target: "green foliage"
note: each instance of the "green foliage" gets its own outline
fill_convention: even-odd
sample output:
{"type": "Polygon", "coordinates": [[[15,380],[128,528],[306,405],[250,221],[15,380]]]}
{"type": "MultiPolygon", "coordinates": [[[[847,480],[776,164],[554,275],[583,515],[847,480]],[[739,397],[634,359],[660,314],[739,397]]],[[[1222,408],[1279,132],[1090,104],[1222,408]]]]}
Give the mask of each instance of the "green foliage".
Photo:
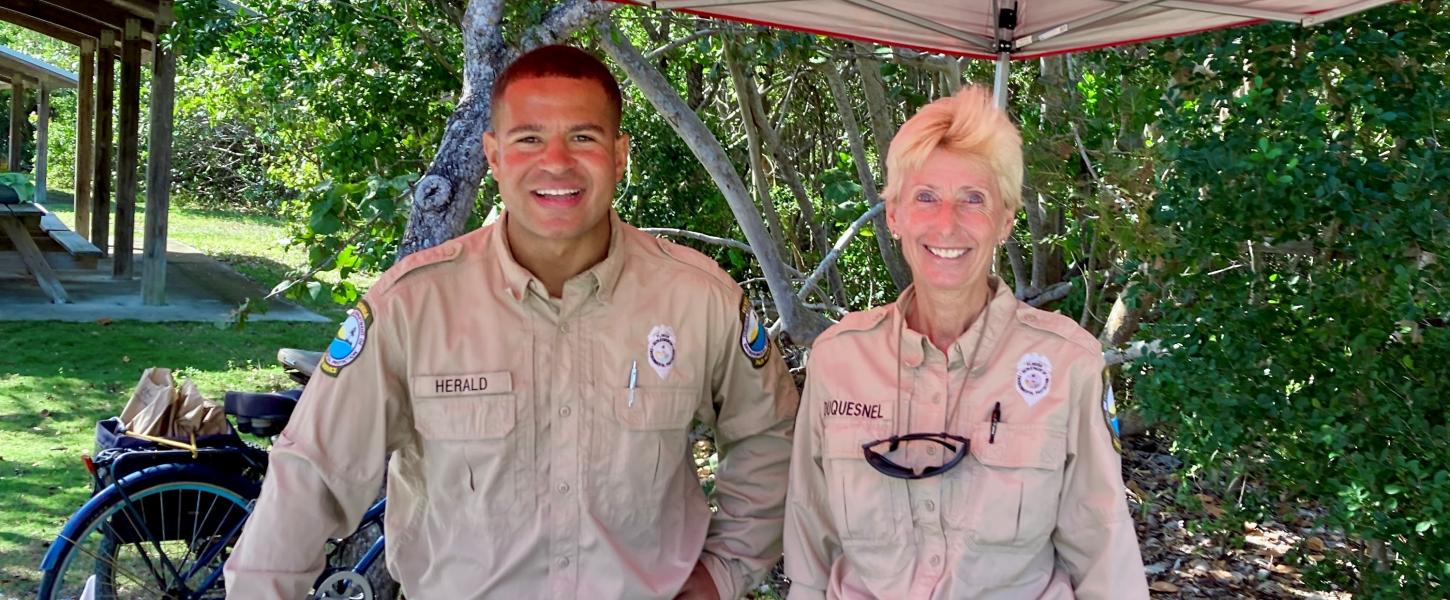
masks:
{"type": "Polygon", "coordinates": [[[1331,524],[1363,539],[1384,541],[1396,556],[1380,571],[1364,556],[1346,556],[1356,569],[1323,576],[1357,580],[1366,597],[1439,597],[1450,577],[1450,437],[1445,400],[1450,384],[1450,300],[1445,296],[1450,167],[1438,138],[1450,116],[1444,31],[1450,18],[1440,2],[1398,5],[1325,28],[1262,27],[1184,39],[1159,47],[1177,82],[1160,108],[1161,160],[1151,218],[1159,249],[1150,259],[1160,312],[1145,333],[1172,349],[1141,367],[1134,393],[1148,414],[1177,424],[1175,454],[1199,469],[1246,474],[1283,492],[1285,499],[1315,501],[1327,509],[1331,524]],[[1275,253],[1273,247],[1294,247],[1291,254],[1275,253]]]}

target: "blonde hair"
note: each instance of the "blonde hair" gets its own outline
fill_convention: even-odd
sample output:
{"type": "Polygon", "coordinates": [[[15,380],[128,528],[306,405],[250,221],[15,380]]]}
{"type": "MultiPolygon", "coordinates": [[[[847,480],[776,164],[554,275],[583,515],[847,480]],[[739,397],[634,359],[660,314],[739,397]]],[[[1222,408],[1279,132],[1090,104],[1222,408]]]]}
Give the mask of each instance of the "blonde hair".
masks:
{"type": "Polygon", "coordinates": [[[994,174],[998,194],[1011,215],[1020,209],[1023,169],[1020,134],[1004,112],[995,106],[990,92],[981,86],[967,86],[952,96],[939,99],[923,107],[903,125],[891,142],[886,159],[887,178],[883,196],[888,203],[894,202],[901,193],[905,178],[920,167],[931,153],[938,148],[983,160],[994,174]]]}

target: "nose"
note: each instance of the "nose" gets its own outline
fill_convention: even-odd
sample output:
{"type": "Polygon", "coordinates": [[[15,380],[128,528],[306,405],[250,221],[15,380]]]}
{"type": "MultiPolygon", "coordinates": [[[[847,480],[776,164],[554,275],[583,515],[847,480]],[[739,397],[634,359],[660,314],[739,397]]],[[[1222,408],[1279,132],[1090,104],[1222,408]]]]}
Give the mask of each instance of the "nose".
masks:
{"type": "Polygon", "coordinates": [[[572,168],[574,160],[566,140],[562,138],[549,138],[546,143],[540,162],[540,166],[545,169],[555,171],[563,171],[572,168]]]}

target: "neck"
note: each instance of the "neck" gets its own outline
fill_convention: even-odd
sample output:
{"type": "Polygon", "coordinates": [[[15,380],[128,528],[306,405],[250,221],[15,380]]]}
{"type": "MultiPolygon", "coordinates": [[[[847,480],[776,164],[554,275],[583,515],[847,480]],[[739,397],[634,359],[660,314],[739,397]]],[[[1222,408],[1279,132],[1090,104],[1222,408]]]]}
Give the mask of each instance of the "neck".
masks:
{"type": "Polygon", "coordinates": [[[608,254],[611,225],[607,223],[599,232],[586,233],[583,237],[572,240],[554,240],[537,238],[522,231],[506,220],[504,229],[514,260],[543,283],[551,297],[562,298],[565,282],[601,262],[608,254]]]}
{"type": "Polygon", "coordinates": [[[915,291],[911,307],[907,314],[907,323],[914,330],[925,334],[933,345],[945,354],[954,342],[961,337],[983,312],[991,297],[991,287],[984,282],[980,287],[976,287],[966,293],[918,288],[915,291]]]}

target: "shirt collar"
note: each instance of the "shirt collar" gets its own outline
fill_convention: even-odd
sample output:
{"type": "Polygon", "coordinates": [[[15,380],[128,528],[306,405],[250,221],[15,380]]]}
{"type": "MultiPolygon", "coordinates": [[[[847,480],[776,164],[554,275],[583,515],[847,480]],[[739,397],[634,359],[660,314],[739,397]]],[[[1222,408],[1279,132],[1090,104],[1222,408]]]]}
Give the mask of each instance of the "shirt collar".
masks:
{"type": "MultiPolygon", "coordinates": [[[[990,276],[988,282],[993,294],[983,312],[984,318],[977,318],[954,343],[958,359],[947,358],[956,367],[958,361],[973,360],[971,367],[974,376],[988,363],[1004,333],[1014,318],[1018,302],[1011,290],[996,277],[990,276]],[[973,350],[980,338],[980,346],[973,357],[973,350]]],[[[916,368],[924,362],[927,352],[934,351],[927,336],[910,328],[906,323],[905,313],[915,296],[914,283],[905,289],[893,305],[890,325],[900,334],[900,356],[905,367],[916,368]]]]}
{"type": "MultiPolygon", "coordinates": [[[[611,207],[608,217],[610,221],[610,239],[606,257],[594,266],[569,281],[587,278],[598,298],[604,302],[609,302],[615,289],[625,261],[627,226],[620,218],[611,207]]],[[[543,286],[531,272],[517,263],[507,239],[506,221],[510,217],[506,211],[496,223],[492,242],[492,254],[496,259],[506,287],[505,292],[516,301],[521,302],[527,295],[529,286],[532,281],[542,292],[543,286]]]]}

